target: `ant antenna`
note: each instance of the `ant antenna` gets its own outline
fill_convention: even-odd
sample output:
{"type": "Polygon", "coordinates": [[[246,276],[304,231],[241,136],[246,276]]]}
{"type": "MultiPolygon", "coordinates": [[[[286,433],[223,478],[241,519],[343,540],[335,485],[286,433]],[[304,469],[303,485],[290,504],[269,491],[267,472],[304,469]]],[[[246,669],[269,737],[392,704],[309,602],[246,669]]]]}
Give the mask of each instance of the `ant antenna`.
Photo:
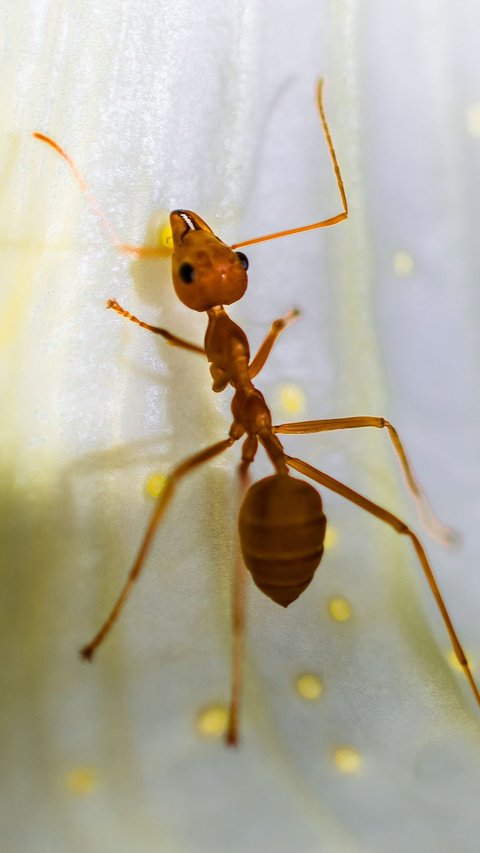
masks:
{"type": "Polygon", "coordinates": [[[320,78],[317,87],[317,102],[325,138],[331,158],[343,209],[342,213],[337,215],[315,223],[269,234],[234,244],[230,248],[234,250],[243,247],[307,231],[334,225],[348,218],[348,206],[342,178],[325,113],[323,103],[323,93],[324,79],[320,78]]]}
{"type": "Polygon", "coordinates": [[[144,247],[123,243],[100,206],[95,196],[89,187],[87,182],[71,157],[57,142],[50,137],[40,132],[34,132],[31,136],[45,143],[55,150],[65,161],[78,184],[87,201],[105,233],[118,250],[123,253],[138,257],[170,257],[172,253],[171,249],[167,247],[144,247]]]}

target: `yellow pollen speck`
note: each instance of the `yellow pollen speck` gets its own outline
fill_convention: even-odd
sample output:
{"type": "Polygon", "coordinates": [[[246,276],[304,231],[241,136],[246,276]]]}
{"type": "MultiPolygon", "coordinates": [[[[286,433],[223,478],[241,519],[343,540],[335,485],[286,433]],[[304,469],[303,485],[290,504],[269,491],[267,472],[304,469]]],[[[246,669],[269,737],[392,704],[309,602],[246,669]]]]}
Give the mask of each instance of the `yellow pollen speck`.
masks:
{"type": "Polygon", "coordinates": [[[334,597],[329,602],[328,607],[330,615],[335,621],[342,622],[346,621],[352,617],[352,610],[348,601],[341,597],[334,597]]]}
{"type": "Polygon", "coordinates": [[[166,225],[160,229],[159,238],[160,246],[163,248],[173,249],[173,237],[172,230],[170,225],[166,225]]]}
{"type": "Polygon", "coordinates": [[[467,107],[465,116],[466,126],[468,134],[474,138],[480,138],[480,102],[473,102],[467,107]]]}
{"type": "Polygon", "coordinates": [[[338,537],[338,532],[336,528],[328,524],[326,531],[324,542],[324,547],[326,551],[332,548],[337,544],[339,536],[338,537]]]}
{"type": "Polygon", "coordinates": [[[87,767],[76,767],[69,771],[66,778],[66,785],[69,791],[73,793],[85,795],[94,793],[98,786],[97,774],[94,769],[87,767]]]}
{"type": "Polygon", "coordinates": [[[299,693],[304,699],[311,700],[317,699],[321,694],[323,690],[323,686],[321,681],[316,675],[307,673],[302,675],[297,679],[296,686],[299,693]]]}
{"type": "Polygon", "coordinates": [[[279,395],[279,402],[285,412],[291,414],[298,414],[304,410],[305,406],[305,396],[301,388],[297,384],[289,383],[284,385],[280,388],[279,395]]]}
{"type": "MultiPolygon", "coordinates": [[[[447,653],[446,658],[451,668],[459,672],[463,672],[463,668],[458,659],[453,649],[447,653]]],[[[475,666],[472,662],[470,657],[466,650],[465,651],[470,670],[473,672],[475,671],[475,666]]]]}
{"type": "Polygon", "coordinates": [[[227,708],[222,705],[212,705],[201,710],[198,715],[196,721],[196,726],[198,733],[204,737],[211,738],[220,737],[224,735],[226,731],[228,719],[228,715],[227,708]]]}
{"type": "Polygon", "coordinates": [[[414,259],[410,254],[404,251],[397,251],[393,257],[393,270],[398,277],[407,277],[414,271],[414,259]]]}
{"type": "Polygon", "coordinates": [[[150,476],[147,480],[145,484],[145,489],[147,493],[150,497],[157,498],[161,493],[165,487],[167,480],[166,475],[159,473],[150,476]]]}
{"type": "Polygon", "coordinates": [[[348,746],[342,746],[336,748],[333,754],[333,761],[336,767],[340,772],[353,774],[357,772],[361,769],[362,760],[359,752],[355,748],[348,746]]]}

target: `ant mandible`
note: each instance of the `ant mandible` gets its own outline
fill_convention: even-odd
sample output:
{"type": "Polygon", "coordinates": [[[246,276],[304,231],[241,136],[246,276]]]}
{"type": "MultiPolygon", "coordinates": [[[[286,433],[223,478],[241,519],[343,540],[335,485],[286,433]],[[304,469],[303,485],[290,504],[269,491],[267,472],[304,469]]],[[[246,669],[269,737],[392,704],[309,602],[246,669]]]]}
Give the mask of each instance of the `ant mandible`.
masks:
{"type": "MultiPolygon", "coordinates": [[[[170,345],[199,353],[208,359],[215,393],[231,385],[234,391],[231,407],[233,418],[228,437],[191,456],[173,468],[158,499],[134,563],[112,611],[94,638],[80,650],[82,657],[90,661],[119,616],[142,569],[156,531],[181,479],[243,438],[241,461],[237,472],[242,500],[238,523],[240,547],[244,563],[258,588],[283,608],[297,599],[310,583],[322,557],[326,523],[319,492],[305,480],[290,475],[290,468],[349,500],[410,539],[447,630],[454,651],[479,705],[480,693],[452,623],[425,550],[415,532],[398,517],[361,494],[304,461],[287,455],[277,435],[282,434],[307,434],[335,430],[365,428],[386,429],[423,524],[430,536],[448,545],[452,533],[435,518],[413,472],[396,429],[382,417],[349,417],[273,425],[267,402],[252,382],[263,368],[280,333],[295,320],[298,312],[292,311],[274,322],[255,356],[251,359],[247,336],[229,316],[224,307],[240,300],[246,291],[248,262],[240,247],[336,224],[348,218],[348,204],[323,105],[323,80],[319,81],[317,93],[318,109],[342,204],[342,213],[319,222],[259,237],[229,246],[222,242],[195,212],[177,209],[170,214],[174,250],[131,246],[120,242],[71,158],[54,140],[38,132],[32,135],[54,148],[66,161],[106,231],[121,251],[141,257],[172,255],[173,286],[180,301],[190,309],[207,314],[208,322],[203,348],[138,319],[112,299],[106,305],[139,326],[163,337],[170,345]],[[248,473],[260,442],[276,473],[251,485],[248,473]]],[[[232,677],[226,743],[237,746],[245,617],[245,574],[242,560],[236,555],[233,588],[232,677]]]]}

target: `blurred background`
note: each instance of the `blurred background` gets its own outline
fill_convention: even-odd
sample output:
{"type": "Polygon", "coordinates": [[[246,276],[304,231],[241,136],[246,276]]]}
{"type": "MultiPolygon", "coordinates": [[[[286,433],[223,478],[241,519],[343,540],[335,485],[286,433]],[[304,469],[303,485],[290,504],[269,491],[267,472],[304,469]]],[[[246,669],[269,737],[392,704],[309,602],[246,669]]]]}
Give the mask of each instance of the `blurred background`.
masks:
{"type": "MultiPolygon", "coordinates": [[[[340,202],[315,103],[316,80],[326,77],[325,103],[350,205],[350,219],[335,227],[248,248],[250,290],[231,311],[256,349],[273,320],[296,305],[302,316],[282,337],[257,383],[272,406],[274,422],[368,414],[384,416],[395,423],[433,508],[461,536],[455,549],[444,550],[422,533],[386,435],[373,430],[285,438],[284,447],[406,518],[423,538],[462,642],[479,674],[479,314],[476,202],[480,179],[480,12],[476,3],[280,0],[274,4],[132,0],[23,3],[1,9],[2,48],[1,221],[1,528],[2,686],[0,699],[2,848],[9,853],[83,853],[273,851],[477,851],[480,718],[467,684],[453,663],[447,635],[409,542],[335,495],[322,492],[330,529],[325,556],[309,590],[285,612],[249,584],[245,680],[240,749],[227,751],[222,742],[229,688],[231,574],[235,549],[235,449],[185,480],[166,518],[134,595],[92,666],[81,663],[76,651],[99,627],[126,577],[153,504],[147,487],[180,459],[226,435],[231,394],[212,395],[207,365],[193,354],[171,349],[103,307],[111,297],[145,320],[201,343],[206,320],[189,312],[173,297],[168,260],[131,261],[109,242],[61,158],[30,136],[34,130],[50,134],[70,152],[116,231],[127,243],[151,243],[175,206],[196,210],[227,243],[312,222],[340,212],[340,202]]],[[[256,476],[270,472],[259,453],[256,476]]]]}

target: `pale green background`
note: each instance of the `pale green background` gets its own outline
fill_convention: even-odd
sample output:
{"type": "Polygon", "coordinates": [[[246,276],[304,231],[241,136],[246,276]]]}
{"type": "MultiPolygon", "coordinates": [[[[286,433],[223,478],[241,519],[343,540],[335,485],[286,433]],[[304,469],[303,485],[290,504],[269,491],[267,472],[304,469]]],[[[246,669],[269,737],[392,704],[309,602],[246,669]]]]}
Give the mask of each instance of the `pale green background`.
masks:
{"type": "MultiPolygon", "coordinates": [[[[327,76],[326,103],[351,205],[350,221],[325,234],[314,233],[250,249],[250,290],[232,313],[257,346],[272,319],[296,304],[305,313],[280,342],[258,384],[274,405],[274,420],[290,419],[275,402],[282,382],[296,382],[306,392],[305,418],[368,414],[388,416],[397,426],[434,507],[464,535],[461,546],[449,553],[426,543],[456,624],[476,668],[480,670],[478,241],[479,141],[468,135],[465,112],[480,99],[480,14],[476,3],[293,0],[278,2],[27,2],[2,6],[1,183],[2,190],[1,437],[2,562],[1,847],[5,853],[178,853],[309,853],[479,850],[480,719],[463,678],[447,664],[448,638],[407,543],[341,499],[325,495],[326,512],[341,534],[307,593],[285,613],[251,587],[241,750],[234,752],[195,734],[197,710],[229,696],[229,589],[234,539],[233,479],[236,449],[184,483],[125,615],[92,667],[81,664],[75,651],[97,629],[129,567],[151,506],[143,492],[145,477],[224,435],[229,421],[228,395],[213,397],[206,366],[194,356],[172,350],[103,309],[112,296],[145,319],[201,341],[205,321],[174,302],[167,263],[131,264],[108,244],[61,160],[29,136],[34,129],[53,134],[73,155],[123,238],[142,242],[157,208],[195,208],[227,242],[333,215],[340,206],[314,103],[314,86],[319,73],[327,76]],[[352,744],[363,756],[361,773],[348,777],[335,770],[331,752],[340,744],[352,744]],[[97,791],[83,796],[68,791],[68,772],[83,765],[96,771],[97,791]],[[319,702],[306,704],[294,689],[302,671],[317,672],[325,686],[319,702]],[[355,616],[342,626],[328,618],[327,602],[334,593],[348,597],[355,616]],[[412,253],[416,269],[404,280],[394,275],[391,259],[399,249],[412,253]]],[[[385,436],[343,434],[287,440],[286,447],[417,523],[385,436]]]]}

